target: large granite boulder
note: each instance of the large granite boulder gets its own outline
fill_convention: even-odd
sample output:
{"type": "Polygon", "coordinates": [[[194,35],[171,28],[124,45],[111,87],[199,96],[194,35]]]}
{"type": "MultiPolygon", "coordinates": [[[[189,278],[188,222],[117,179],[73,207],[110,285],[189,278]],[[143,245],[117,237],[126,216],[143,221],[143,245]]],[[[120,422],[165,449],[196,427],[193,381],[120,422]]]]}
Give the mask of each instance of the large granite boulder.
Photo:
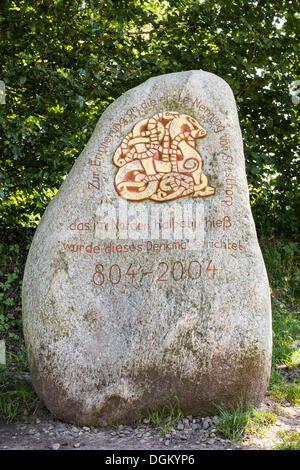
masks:
{"type": "Polygon", "coordinates": [[[271,356],[271,313],[268,280],[250,209],[242,140],[235,102],[231,89],[222,78],[203,71],[190,71],[154,77],[123,95],[107,108],[100,119],[87,145],[44,214],[34,237],[26,265],[23,284],[23,311],[24,331],[33,383],[38,394],[50,411],[62,420],[85,425],[101,425],[133,421],[137,415],[162,406],[170,399],[177,397],[184,412],[188,414],[214,413],[217,403],[235,404],[242,398],[256,406],[263,399],[269,379],[271,356]]]}

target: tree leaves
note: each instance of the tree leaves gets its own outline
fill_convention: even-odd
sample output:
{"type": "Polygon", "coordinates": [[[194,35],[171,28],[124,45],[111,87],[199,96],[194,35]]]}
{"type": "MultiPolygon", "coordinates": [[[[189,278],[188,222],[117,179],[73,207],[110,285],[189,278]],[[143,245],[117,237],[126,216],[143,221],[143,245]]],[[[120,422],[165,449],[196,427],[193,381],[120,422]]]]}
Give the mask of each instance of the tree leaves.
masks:
{"type": "Polygon", "coordinates": [[[296,197],[299,184],[299,167],[297,134],[299,126],[299,106],[292,102],[290,91],[291,83],[298,78],[296,67],[299,56],[297,12],[295,2],[251,0],[213,1],[167,0],[134,0],[115,2],[108,0],[73,0],[57,1],[9,0],[0,12],[1,78],[6,83],[6,105],[0,105],[1,173],[0,185],[2,201],[0,223],[6,226],[17,225],[20,220],[27,220],[24,211],[32,211],[31,220],[35,220],[45,207],[52,189],[57,189],[87,141],[100,115],[108,105],[122,93],[152,76],[184,70],[203,69],[221,76],[230,84],[236,97],[244,140],[251,199],[258,229],[273,231],[297,230],[299,217],[299,201],[296,197]]]}

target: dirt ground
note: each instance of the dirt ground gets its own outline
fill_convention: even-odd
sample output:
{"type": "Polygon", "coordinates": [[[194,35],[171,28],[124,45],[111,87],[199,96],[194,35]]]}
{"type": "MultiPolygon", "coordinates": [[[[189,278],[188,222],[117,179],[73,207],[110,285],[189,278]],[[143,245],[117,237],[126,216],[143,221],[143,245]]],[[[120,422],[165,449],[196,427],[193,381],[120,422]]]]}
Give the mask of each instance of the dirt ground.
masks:
{"type": "Polygon", "coordinates": [[[64,423],[54,418],[46,409],[42,409],[33,416],[29,416],[17,422],[10,423],[0,422],[0,450],[150,450],[250,450],[272,450],[277,443],[281,442],[280,432],[288,430],[300,432],[300,416],[299,407],[293,406],[289,404],[279,405],[273,401],[270,397],[266,397],[263,407],[268,410],[275,410],[278,417],[275,424],[267,428],[263,434],[253,434],[244,438],[243,442],[236,445],[214,430],[215,417],[188,417],[176,423],[166,435],[153,428],[145,419],[139,426],[125,426],[101,428],[78,427],[71,424],[64,423]]]}

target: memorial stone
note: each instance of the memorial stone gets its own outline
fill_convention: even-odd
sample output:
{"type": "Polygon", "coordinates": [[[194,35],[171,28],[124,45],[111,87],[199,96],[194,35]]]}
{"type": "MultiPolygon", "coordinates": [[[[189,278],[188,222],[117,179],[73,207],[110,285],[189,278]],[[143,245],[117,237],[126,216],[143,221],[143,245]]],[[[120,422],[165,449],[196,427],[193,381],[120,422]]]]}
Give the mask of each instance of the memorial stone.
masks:
{"type": "Polygon", "coordinates": [[[271,359],[271,313],[268,280],[251,213],[241,132],[233,92],[224,80],[206,71],[189,71],[154,77],[124,94],[107,108],[101,117],[89,141],[56,195],[47,208],[36,231],[27,260],[23,284],[23,314],[24,332],[33,383],[37,393],[51,412],[60,419],[83,425],[102,425],[133,422],[137,416],[177,398],[186,415],[216,414],[215,403],[236,404],[241,398],[257,406],[263,399],[269,379],[271,359]]]}

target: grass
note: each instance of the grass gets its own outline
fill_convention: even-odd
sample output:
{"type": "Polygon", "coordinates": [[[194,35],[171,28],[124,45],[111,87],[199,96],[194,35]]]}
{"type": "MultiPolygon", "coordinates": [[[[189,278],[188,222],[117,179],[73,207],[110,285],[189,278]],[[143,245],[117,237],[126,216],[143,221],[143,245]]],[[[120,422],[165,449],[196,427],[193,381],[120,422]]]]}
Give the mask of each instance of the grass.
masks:
{"type": "Polygon", "coordinates": [[[294,367],[300,364],[300,307],[289,302],[288,299],[283,300],[279,300],[274,296],[272,300],[273,320],[273,347],[272,364],[283,364],[289,367],[294,367]]]}
{"type": "Polygon", "coordinates": [[[268,393],[272,396],[274,400],[280,403],[287,402],[297,406],[300,404],[300,391],[299,374],[295,374],[293,379],[288,378],[288,371],[296,371],[300,364],[300,252],[298,244],[291,241],[276,239],[264,239],[259,241],[260,242],[267,270],[271,288],[272,304],[272,320],[273,338],[272,369],[268,393]]]}
{"type": "Polygon", "coordinates": [[[33,389],[28,386],[21,381],[17,381],[19,382],[14,383],[12,390],[0,391],[0,419],[10,422],[15,420],[24,416],[33,415],[36,413],[40,405],[40,401],[33,390],[33,389]]]}
{"type": "Polygon", "coordinates": [[[288,299],[280,300],[273,298],[272,302],[273,314],[273,342],[272,367],[268,393],[274,399],[280,403],[285,401],[297,406],[300,405],[300,389],[299,374],[295,373],[294,380],[288,380],[285,375],[290,371],[298,369],[300,364],[300,310],[299,306],[291,303],[288,299]],[[283,368],[278,369],[278,365],[283,368]]]}
{"type": "Polygon", "coordinates": [[[233,442],[240,442],[244,433],[247,424],[249,409],[248,405],[245,405],[241,399],[236,406],[225,406],[223,403],[215,406],[218,412],[219,419],[215,425],[215,429],[233,442]]]}
{"type": "Polygon", "coordinates": [[[229,439],[234,443],[238,443],[242,441],[243,437],[247,434],[263,434],[267,428],[276,422],[277,416],[273,411],[267,410],[257,410],[241,400],[240,400],[237,405],[225,406],[224,404],[216,405],[219,415],[219,419],[215,425],[215,429],[229,439]]]}
{"type": "Polygon", "coordinates": [[[270,410],[263,410],[265,409],[257,410],[252,408],[248,416],[247,420],[247,424],[245,430],[245,434],[258,434],[263,435],[266,429],[270,426],[276,423],[277,419],[277,414],[270,410]]]}
{"type": "Polygon", "coordinates": [[[274,446],[274,450],[300,450],[300,433],[296,431],[284,431],[280,433],[282,441],[274,446]]]}
{"type": "Polygon", "coordinates": [[[6,422],[10,422],[25,416],[34,415],[40,407],[40,401],[33,389],[20,378],[21,375],[28,370],[28,366],[25,348],[21,348],[18,354],[9,353],[7,357],[7,366],[0,365],[0,420],[5,420],[6,422]]]}
{"type": "MultiPolygon", "coordinates": [[[[169,398],[167,404],[161,408],[157,409],[150,409],[147,414],[146,417],[149,422],[154,428],[158,430],[163,434],[168,433],[173,427],[175,423],[182,419],[184,415],[180,407],[180,402],[177,396],[173,398],[169,398]]],[[[141,423],[143,419],[143,415],[140,415],[137,420],[137,424],[141,423]]]]}
{"type": "Polygon", "coordinates": [[[300,385],[299,381],[295,381],[290,383],[283,378],[281,382],[276,384],[269,387],[268,394],[273,397],[274,400],[280,403],[288,402],[293,405],[300,406],[300,385]]]}

